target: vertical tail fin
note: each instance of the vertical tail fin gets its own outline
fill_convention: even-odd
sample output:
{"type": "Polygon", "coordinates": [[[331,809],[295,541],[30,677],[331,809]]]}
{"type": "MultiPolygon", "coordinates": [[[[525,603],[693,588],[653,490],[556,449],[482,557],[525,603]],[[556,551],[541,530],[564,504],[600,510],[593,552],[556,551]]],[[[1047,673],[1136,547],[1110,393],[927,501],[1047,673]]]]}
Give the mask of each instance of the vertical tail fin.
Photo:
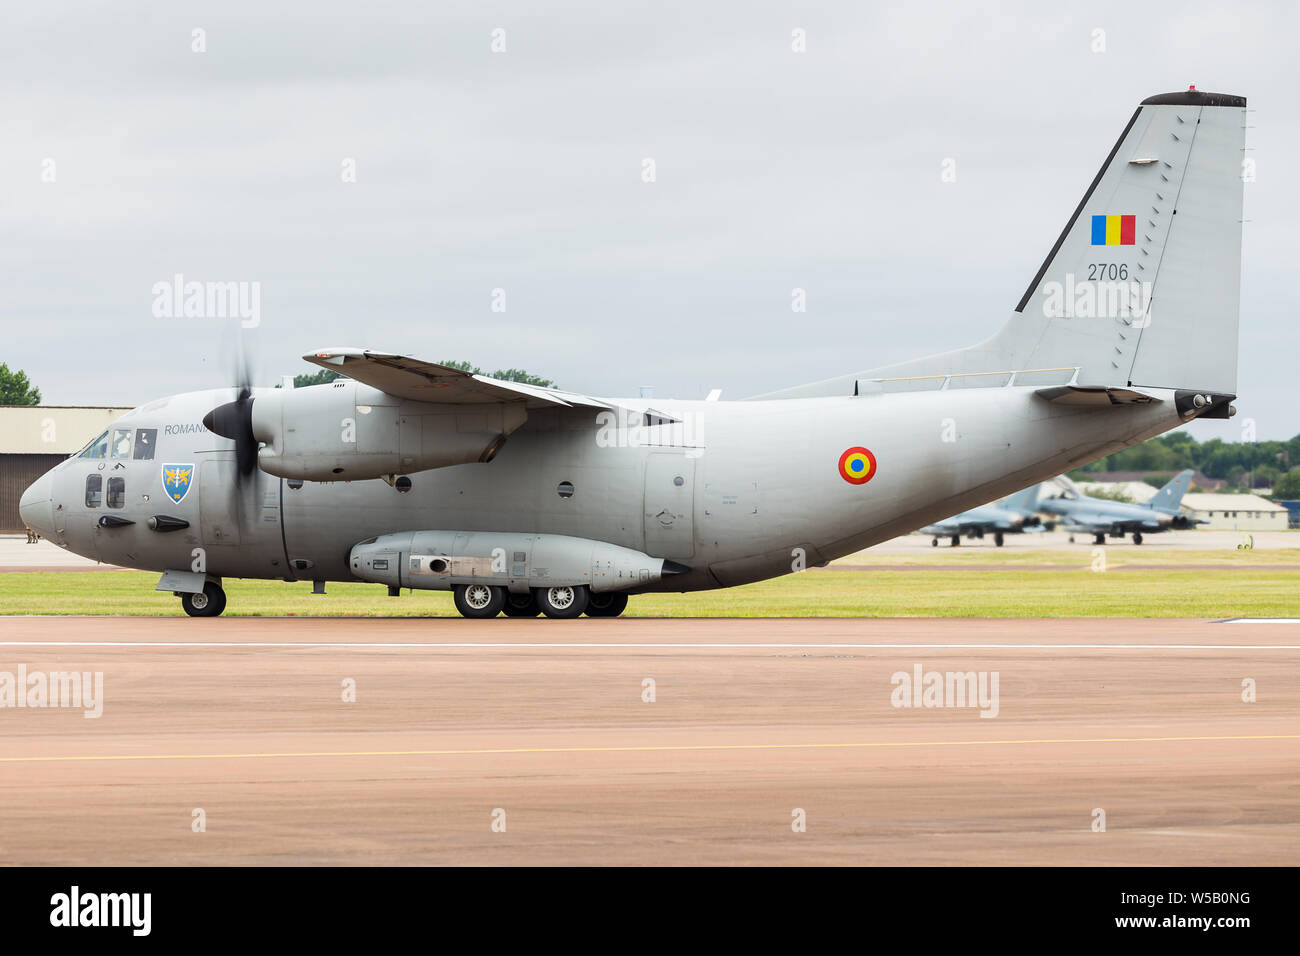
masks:
{"type": "Polygon", "coordinates": [[[1181,501],[1189,486],[1194,473],[1190,468],[1181,472],[1166,484],[1147,502],[1147,506],[1156,511],[1169,514],[1178,514],[1181,501]]]}
{"type": "MultiPolygon", "coordinates": [[[[977,345],[760,396],[767,398],[792,398],[831,394],[856,394],[857,380],[937,376],[998,371],[1078,369],[1077,385],[1170,388],[1234,397],[1236,390],[1246,98],[1192,90],[1148,97],[1139,105],[1009,319],[993,337],[977,345]]],[[[1054,149],[1090,149],[1089,137],[1047,145],[1032,161],[1049,165],[1054,149]]],[[[1017,376],[1017,384],[1062,384],[1045,373],[1040,383],[1028,375],[1017,376]]]]}
{"type": "Polygon", "coordinates": [[[1025,367],[1080,366],[1079,384],[1183,388],[1235,394],[1240,274],[1245,98],[1193,91],[1152,96],[1141,103],[1018,305],[1015,315],[997,338],[1016,351],[1025,339],[1033,347],[1025,367]]]}
{"type": "Polygon", "coordinates": [[[1035,484],[1007,498],[1004,503],[1007,508],[1018,511],[1033,512],[1036,508],[1039,495],[1040,483],[1035,484]]]}

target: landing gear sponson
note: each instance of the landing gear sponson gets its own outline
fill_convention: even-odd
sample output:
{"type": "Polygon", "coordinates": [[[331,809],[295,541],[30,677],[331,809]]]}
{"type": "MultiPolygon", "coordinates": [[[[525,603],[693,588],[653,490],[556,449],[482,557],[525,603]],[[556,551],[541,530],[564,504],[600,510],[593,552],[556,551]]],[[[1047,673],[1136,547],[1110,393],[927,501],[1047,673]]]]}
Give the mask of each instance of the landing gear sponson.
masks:
{"type": "Polygon", "coordinates": [[[469,618],[545,616],[549,618],[616,617],[627,608],[628,590],[691,570],[679,563],[603,542],[563,535],[480,532],[421,531],[392,534],[366,539],[352,549],[348,565],[356,578],[398,588],[452,590],[457,611],[469,618]]]}

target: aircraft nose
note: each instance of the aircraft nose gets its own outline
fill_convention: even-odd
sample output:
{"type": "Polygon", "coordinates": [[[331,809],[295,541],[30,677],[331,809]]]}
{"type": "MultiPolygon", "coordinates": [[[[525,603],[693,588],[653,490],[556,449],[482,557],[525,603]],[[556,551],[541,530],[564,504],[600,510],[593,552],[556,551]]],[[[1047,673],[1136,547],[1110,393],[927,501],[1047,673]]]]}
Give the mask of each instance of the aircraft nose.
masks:
{"type": "Polygon", "coordinates": [[[51,536],[53,520],[51,487],[52,481],[50,474],[46,473],[33,482],[22,494],[19,504],[19,514],[25,525],[47,538],[51,536]]]}

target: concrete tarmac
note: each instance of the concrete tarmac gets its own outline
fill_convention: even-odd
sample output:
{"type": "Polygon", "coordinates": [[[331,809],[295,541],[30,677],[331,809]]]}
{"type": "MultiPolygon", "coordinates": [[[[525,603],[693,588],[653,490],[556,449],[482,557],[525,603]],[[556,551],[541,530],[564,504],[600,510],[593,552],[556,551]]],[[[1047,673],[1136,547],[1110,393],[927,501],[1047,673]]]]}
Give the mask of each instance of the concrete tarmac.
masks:
{"type": "Polygon", "coordinates": [[[1232,624],[1190,620],[507,620],[7,618],[0,636],[0,700],[6,672],[103,672],[102,716],[87,719],[83,707],[0,707],[0,861],[9,864],[1300,864],[1300,623],[1232,624]],[[900,706],[894,675],[983,672],[986,705],[900,706]],[[1254,702],[1242,700],[1246,680],[1254,681],[1254,702]]]}

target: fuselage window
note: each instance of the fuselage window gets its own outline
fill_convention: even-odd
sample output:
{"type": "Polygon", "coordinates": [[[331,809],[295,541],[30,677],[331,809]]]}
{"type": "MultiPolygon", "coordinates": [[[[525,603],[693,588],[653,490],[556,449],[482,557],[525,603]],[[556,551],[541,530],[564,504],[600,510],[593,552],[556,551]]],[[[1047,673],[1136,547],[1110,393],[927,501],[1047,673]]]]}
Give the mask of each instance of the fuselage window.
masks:
{"type": "Polygon", "coordinates": [[[89,443],[86,447],[80,454],[81,458],[100,459],[108,457],[108,432],[106,431],[89,443]]]}
{"type": "Polygon", "coordinates": [[[95,509],[99,508],[101,504],[102,486],[102,476],[97,474],[87,475],[85,489],[85,506],[89,509],[95,509]]]}
{"type": "Polygon", "coordinates": [[[157,429],[151,428],[138,428],[135,435],[134,460],[153,460],[157,429]]]}
{"type": "Polygon", "coordinates": [[[120,477],[110,477],[107,483],[106,504],[108,508],[115,508],[119,509],[123,507],[125,502],[124,478],[120,477]]]}
{"type": "Polygon", "coordinates": [[[129,429],[114,429],[111,445],[111,457],[115,459],[125,459],[130,458],[131,448],[131,433],[129,429]]]}

